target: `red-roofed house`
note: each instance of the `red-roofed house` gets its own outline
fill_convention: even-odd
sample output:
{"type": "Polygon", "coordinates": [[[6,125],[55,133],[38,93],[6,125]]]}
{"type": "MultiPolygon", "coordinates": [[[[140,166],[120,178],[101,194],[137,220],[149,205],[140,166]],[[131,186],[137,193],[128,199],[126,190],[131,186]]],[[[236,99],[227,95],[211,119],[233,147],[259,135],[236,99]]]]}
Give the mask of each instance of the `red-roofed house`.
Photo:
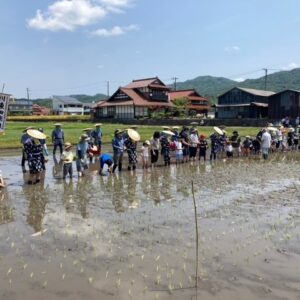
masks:
{"type": "Polygon", "coordinates": [[[108,100],[99,102],[95,108],[95,117],[98,118],[131,119],[149,116],[152,111],[164,111],[173,107],[173,105],[169,99],[168,94],[170,89],[157,77],[154,78],[152,78],[137,80],[133,80],[131,83],[124,87],[120,87],[108,100]]]}
{"type": "Polygon", "coordinates": [[[186,107],[189,113],[195,112],[193,113],[198,114],[203,114],[207,115],[208,112],[210,108],[209,100],[208,99],[203,97],[194,89],[187,89],[189,90],[185,90],[171,91],[169,93],[169,97],[170,101],[175,101],[173,100],[184,98],[188,100],[189,101],[187,107],[186,107]]]}

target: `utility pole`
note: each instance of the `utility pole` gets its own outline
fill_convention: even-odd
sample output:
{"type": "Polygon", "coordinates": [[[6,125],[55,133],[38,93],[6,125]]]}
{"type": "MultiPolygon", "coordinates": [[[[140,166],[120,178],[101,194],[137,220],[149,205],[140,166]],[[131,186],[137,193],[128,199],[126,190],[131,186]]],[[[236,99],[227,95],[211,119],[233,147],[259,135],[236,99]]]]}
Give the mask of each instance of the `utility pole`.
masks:
{"type": "Polygon", "coordinates": [[[265,68],[261,69],[265,71],[265,90],[267,90],[267,84],[268,70],[267,68],[265,68]]]}
{"type": "Polygon", "coordinates": [[[2,94],[4,92],[5,84],[6,83],[3,83],[2,88],[2,94]]]}
{"type": "Polygon", "coordinates": [[[107,81],[107,97],[111,96],[110,95],[110,83],[111,82],[107,81]]]}
{"type": "Polygon", "coordinates": [[[176,92],[177,88],[177,80],[180,78],[176,77],[173,77],[172,79],[174,82],[174,89],[176,92]]]}
{"type": "Polygon", "coordinates": [[[26,88],[27,95],[27,99],[29,103],[30,97],[29,92],[30,94],[30,89],[28,88],[26,88]]]}

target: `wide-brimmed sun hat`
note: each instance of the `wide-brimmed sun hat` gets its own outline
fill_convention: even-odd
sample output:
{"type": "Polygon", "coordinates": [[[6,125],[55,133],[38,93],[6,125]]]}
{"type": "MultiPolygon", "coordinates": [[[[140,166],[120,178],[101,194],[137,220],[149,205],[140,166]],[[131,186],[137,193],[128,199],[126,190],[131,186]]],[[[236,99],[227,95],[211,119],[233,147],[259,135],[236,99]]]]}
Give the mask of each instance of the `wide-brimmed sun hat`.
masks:
{"type": "Polygon", "coordinates": [[[149,147],[150,145],[151,144],[149,140],[146,140],[144,143],[148,145],[149,147]]]}
{"type": "Polygon", "coordinates": [[[116,135],[123,133],[124,133],[124,130],[118,129],[116,129],[114,133],[116,135]]]}
{"type": "Polygon", "coordinates": [[[99,127],[103,125],[102,123],[97,123],[93,126],[98,127],[99,127]]]}
{"type": "Polygon", "coordinates": [[[87,134],[82,134],[80,138],[82,140],[87,140],[89,138],[87,134]]]}
{"type": "Polygon", "coordinates": [[[168,126],[163,126],[163,128],[162,126],[163,130],[168,130],[172,129],[168,126]]]}
{"type": "Polygon", "coordinates": [[[250,139],[250,136],[249,135],[245,136],[246,140],[247,138],[250,139]]]}
{"type": "Polygon", "coordinates": [[[26,128],[22,131],[25,132],[26,132],[26,131],[31,129],[35,129],[36,128],[31,126],[26,128]]]}
{"type": "Polygon", "coordinates": [[[133,129],[128,129],[127,131],[128,135],[132,140],[138,142],[136,141],[140,141],[140,136],[138,132],[133,129]]]}
{"type": "Polygon", "coordinates": [[[132,125],[128,128],[133,129],[137,129],[139,127],[136,125],[132,125]]]}
{"type": "Polygon", "coordinates": [[[33,138],[41,140],[44,139],[46,139],[46,135],[43,133],[37,130],[33,129],[29,129],[28,131],[27,129],[27,134],[33,138]]]}
{"type": "Polygon", "coordinates": [[[163,134],[170,135],[172,136],[175,135],[172,131],[166,130],[162,131],[163,134]]]}
{"type": "Polygon", "coordinates": [[[219,135],[223,135],[223,132],[219,127],[215,126],[213,128],[219,135]]]}
{"type": "Polygon", "coordinates": [[[86,128],[81,131],[92,131],[94,129],[92,128],[86,128]]]}
{"type": "Polygon", "coordinates": [[[173,126],[172,129],[175,130],[179,130],[181,128],[178,126],[173,126]]]}
{"type": "Polygon", "coordinates": [[[65,149],[70,149],[72,146],[73,145],[69,142],[66,142],[64,145],[65,149]]]}
{"type": "Polygon", "coordinates": [[[54,126],[59,127],[57,126],[62,126],[62,124],[60,123],[55,123],[54,126]]]}

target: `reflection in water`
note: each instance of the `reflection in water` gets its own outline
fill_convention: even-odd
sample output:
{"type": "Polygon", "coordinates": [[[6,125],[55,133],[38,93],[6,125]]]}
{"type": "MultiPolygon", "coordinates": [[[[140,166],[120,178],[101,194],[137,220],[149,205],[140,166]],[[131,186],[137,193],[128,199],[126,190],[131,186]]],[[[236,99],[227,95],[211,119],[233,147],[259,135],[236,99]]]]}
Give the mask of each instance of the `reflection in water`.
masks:
{"type": "Polygon", "coordinates": [[[33,227],[35,232],[39,232],[39,231],[43,230],[43,221],[45,214],[46,206],[48,202],[49,193],[49,189],[47,185],[46,189],[44,186],[45,180],[45,173],[43,172],[42,174],[40,183],[35,185],[31,188],[25,187],[24,190],[24,194],[27,199],[29,202],[27,221],[28,224],[33,227]]]}
{"type": "Polygon", "coordinates": [[[87,181],[89,179],[85,178],[84,179],[80,178],[77,183],[76,196],[76,201],[77,205],[83,219],[84,218],[85,219],[89,217],[88,209],[87,209],[90,199],[90,193],[93,189],[92,185],[87,181]]]}
{"type": "Polygon", "coordinates": [[[63,177],[63,162],[62,160],[58,160],[55,155],[54,157],[53,155],[53,160],[54,164],[52,170],[53,177],[57,179],[62,179],[63,177]]]}
{"type": "Polygon", "coordinates": [[[139,198],[137,196],[137,178],[136,174],[132,173],[131,173],[127,175],[129,176],[125,176],[127,185],[127,192],[125,198],[127,200],[129,209],[130,208],[136,208],[139,206],[140,202],[139,198]]]}
{"type": "Polygon", "coordinates": [[[8,193],[6,188],[0,190],[0,225],[14,221],[12,209],[10,206],[9,200],[8,193]]]}
{"type": "Polygon", "coordinates": [[[111,177],[112,179],[112,190],[113,188],[112,197],[112,202],[116,212],[120,213],[125,211],[124,204],[124,198],[125,194],[124,187],[123,176],[121,173],[118,177],[117,175],[111,177]]]}

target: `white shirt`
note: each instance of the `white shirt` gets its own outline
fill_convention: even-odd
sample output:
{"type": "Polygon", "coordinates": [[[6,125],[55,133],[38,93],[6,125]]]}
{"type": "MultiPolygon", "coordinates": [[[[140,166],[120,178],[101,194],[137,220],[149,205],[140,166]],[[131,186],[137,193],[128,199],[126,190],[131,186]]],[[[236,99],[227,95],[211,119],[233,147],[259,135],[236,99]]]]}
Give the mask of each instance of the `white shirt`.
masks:
{"type": "Polygon", "coordinates": [[[183,150],[182,143],[178,141],[175,141],[176,150],[176,154],[182,154],[183,152],[183,150]]]}
{"type": "Polygon", "coordinates": [[[142,154],[141,152],[142,156],[143,157],[149,157],[149,147],[142,146],[141,149],[142,154]]]}
{"type": "Polygon", "coordinates": [[[261,146],[263,148],[270,148],[271,146],[271,136],[268,132],[264,132],[266,133],[263,133],[261,140],[262,141],[261,146]]]}
{"type": "Polygon", "coordinates": [[[230,144],[229,143],[226,147],[226,151],[229,152],[233,152],[233,146],[230,144]]]}

